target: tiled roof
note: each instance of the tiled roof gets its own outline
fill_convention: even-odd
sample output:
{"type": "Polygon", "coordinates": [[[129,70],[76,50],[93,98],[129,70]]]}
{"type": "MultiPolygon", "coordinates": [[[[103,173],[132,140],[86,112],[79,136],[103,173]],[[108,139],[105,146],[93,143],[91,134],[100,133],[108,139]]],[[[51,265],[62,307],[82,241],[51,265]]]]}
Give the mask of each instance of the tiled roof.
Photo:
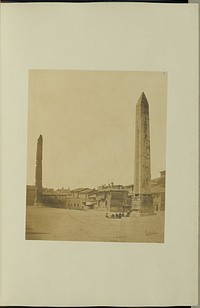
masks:
{"type": "Polygon", "coordinates": [[[80,193],[87,194],[91,192],[95,193],[94,192],[97,190],[93,189],[88,189],[90,188],[86,189],[82,191],[80,191],[80,193]]]}
{"type": "Polygon", "coordinates": [[[151,193],[164,193],[165,191],[165,187],[163,186],[157,185],[151,188],[151,193]]]}
{"type": "Polygon", "coordinates": [[[88,189],[90,188],[75,188],[77,189],[73,189],[72,192],[80,192],[88,189]]]}
{"type": "Polygon", "coordinates": [[[160,178],[156,178],[151,180],[151,184],[152,188],[154,186],[160,185],[161,186],[165,186],[165,178],[164,177],[162,178],[161,176],[160,178]]]}

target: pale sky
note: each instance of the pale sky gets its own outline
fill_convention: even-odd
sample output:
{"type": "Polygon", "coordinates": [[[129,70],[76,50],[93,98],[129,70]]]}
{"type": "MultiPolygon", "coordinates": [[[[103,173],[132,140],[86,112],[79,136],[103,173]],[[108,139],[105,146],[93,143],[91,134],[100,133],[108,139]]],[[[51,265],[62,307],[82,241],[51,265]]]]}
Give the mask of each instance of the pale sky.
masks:
{"type": "Polygon", "coordinates": [[[136,104],[142,92],[144,92],[149,103],[150,115],[151,168],[152,178],[158,177],[160,171],[165,170],[166,150],[166,122],[167,88],[167,73],[161,72],[98,71],[37,70],[30,70],[29,75],[29,100],[28,131],[27,184],[35,184],[35,164],[37,139],[41,133],[43,137],[43,186],[53,188],[68,187],[72,188],[85,187],[95,188],[100,185],[109,183],[112,181],[116,184],[128,185],[134,183],[134,152],[135,112],[136,104]]]}

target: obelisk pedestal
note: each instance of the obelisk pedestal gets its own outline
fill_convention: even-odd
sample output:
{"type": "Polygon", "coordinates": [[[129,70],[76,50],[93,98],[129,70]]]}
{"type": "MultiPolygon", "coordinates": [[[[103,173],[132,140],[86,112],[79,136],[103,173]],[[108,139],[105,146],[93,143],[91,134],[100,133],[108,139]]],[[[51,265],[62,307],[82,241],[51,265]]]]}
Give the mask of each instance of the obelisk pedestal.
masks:
{"type": "Polygon", "coordinates": [[[35,200],[34,205],[37,206],[41,206],[42,204],[42,158],[43,140],[42,135],[40,135],[37,141],[36,161],[35,179],[35,200]]]}
{"type": "Polygon", "coordinates": [[[133,210],[137,210],[142,215],[149,215],[153,214],[153,202],[151,194],[151,170],[150,147],[150,141],[149,118],[149,104],[143,91],[137,103],[136,108],[135,136],[135,150],[134,173],[134,195],[132,207],[133,210]]]}

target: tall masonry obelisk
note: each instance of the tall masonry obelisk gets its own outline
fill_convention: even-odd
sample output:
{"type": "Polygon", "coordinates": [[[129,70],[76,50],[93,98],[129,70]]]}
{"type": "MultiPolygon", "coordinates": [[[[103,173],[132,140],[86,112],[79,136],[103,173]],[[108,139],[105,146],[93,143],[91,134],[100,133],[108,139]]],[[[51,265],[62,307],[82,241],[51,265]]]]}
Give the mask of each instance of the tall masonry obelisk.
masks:
{"type": "Polygon", "coordinates": [[[150,146],[150,140],[149,117],[149,105],[146,97],[143,91],[137,103],[136,108],[135,138],[135,150],[134,173],[134,197],[133,208],[138,209],[140,213],[144,213],[149,214],[153,212],[153,203],[151,193],[151,169],[150,146]]]}
{"type": "Polygon", "coordinates": [[[35,179],[35,205],[42,203],[42,157],[43,143],[43,139],[42,135],[40,135],[37,141],[36,161],[35,179]]]}

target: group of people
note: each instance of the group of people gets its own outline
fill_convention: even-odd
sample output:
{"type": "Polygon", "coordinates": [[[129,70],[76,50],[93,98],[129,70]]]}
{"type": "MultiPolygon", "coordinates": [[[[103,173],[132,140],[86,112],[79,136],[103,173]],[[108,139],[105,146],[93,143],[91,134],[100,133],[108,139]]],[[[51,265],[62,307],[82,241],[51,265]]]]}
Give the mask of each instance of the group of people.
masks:
{"type": "Polygon", "coordinates": [[[110,217],[108,214],[107,212],[105,217],[107,218],[116,219],[121,219],[123,217],[129,217],[131,212],[131,211],[126,212],[128,213],[114,213],[116,214],[112,213],[110,217]]]}

